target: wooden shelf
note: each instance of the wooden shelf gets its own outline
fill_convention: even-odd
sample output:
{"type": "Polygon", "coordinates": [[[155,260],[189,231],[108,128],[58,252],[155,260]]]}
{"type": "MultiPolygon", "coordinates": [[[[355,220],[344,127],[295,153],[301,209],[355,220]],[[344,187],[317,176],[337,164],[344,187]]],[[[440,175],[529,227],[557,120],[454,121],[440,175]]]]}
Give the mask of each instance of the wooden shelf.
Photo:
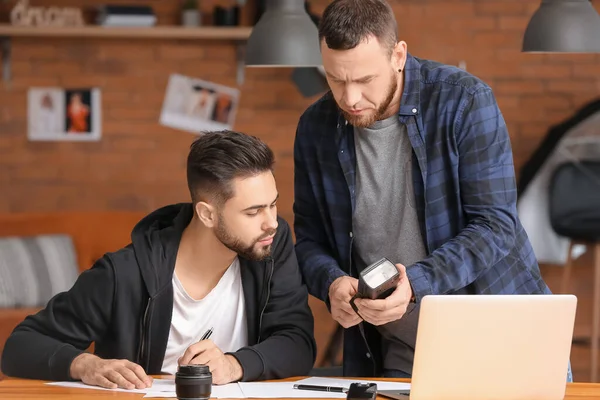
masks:
{"type": "Polygon", "coordinates": [[[56,38],[71,38],[82,39],[89,38],[137,39],[194,40],[236,41],[237,51],[237,83],[242,85],[244,77],[244,62],[245,42],[250,35],[253,27],[193,27],[171,26],[136,27],[111,27],[92,25],[77,27],[59,27],[17,26],[9,24],[0,24],[0,41],[2,61],[3,77],[5,82],[10,81],[11,38],[31,37],[56,38]]]}
{"type": "Polygon", "coordinates": [[[9,37],[53,37],[98,38],[118,38],[127,39],[131,38],[150,39],[191,39],[214,40],[225,40],[242,41],[247,39],[252,31],[252,27],[193,27],[171,26],[137,27],[111,27],[91,25],[79,27],[40,27],[16,26],[8,24],[0,24],[0,36],[9,37]]]}

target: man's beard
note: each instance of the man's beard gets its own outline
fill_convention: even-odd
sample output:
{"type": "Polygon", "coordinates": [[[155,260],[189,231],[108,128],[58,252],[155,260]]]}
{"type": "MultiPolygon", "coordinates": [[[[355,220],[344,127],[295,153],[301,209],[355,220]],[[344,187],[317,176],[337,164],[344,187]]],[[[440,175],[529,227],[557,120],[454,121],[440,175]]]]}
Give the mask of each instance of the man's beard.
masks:
{"type": "Polygon", "coordinates": [[[392,78],[388,93],[383,102],[378,107],[374,113],[369,115],[354,115],[347,112],[342,109],[342,112],[346,120],[352,125],[359,128],[366,128],[370,126],[376,121],[384,119],[390,105],[393,100],[398,88],[398,83],[395,74],[392,74],[392,78]]]}
{"type": "Polygon", "coordinates": [[[268,231],[263,235],[254,241],[248,246],[244,245],[240,239],[231,234],[225,225],[221,217],[220,221],[215,230],[215,234],[217,238],[222,244],[242,257],[254,261],[262,261],[271,255],[271,251],[272,245],[270,244],[266,246],[261,246],[255,250],[255,246],[259,241],[275,235],[277,229],[272,229],[268,231]]]}

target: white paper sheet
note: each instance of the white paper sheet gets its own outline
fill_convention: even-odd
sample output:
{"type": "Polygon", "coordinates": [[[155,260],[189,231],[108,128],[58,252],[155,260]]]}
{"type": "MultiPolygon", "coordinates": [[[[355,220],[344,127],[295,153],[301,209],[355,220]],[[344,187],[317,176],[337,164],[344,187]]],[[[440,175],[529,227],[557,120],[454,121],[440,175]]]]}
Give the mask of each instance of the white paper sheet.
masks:
{"type": "MultiPolygon", "coordinates": [[[[245,398],[244,394],[241,389],[238,383],[230,383],[232,384],[220,385],[213,385],[211,391],[211,398],[245,398]]],[[[176,394],[174,384],[171,391],[154,391],[150,390],[145,394],[144,398],[175,398],[176,394]]]]}
{"type": "Polygon", "coordinates": [[[174,392],[175,388],[174,379],[154,379],[152,387],[144,389],[123,389],[119,388],[115,389],[111,389],[103,388],[98,386],[88,385],[82,382],[78,381],[73,382],[69,381],[61,382],[55,382],[47,383],[48,385],[65,387],[70,388],[88,389],[101,390],[116,391],[132,393],[146,393],[150,391],[157,392],[174,392]]]}
{"type": "MultiPolygon", "coordinates": [[[[305,384],[325,386],[336,386],[348,388],[352,382],[366,383],[375,382],[379,390],[401,390],[410,389],[410,383],[383,381],[376,381],[341,378],[332,378],[312,377],[297,381],[283,382],[243,382],[224,385],[213,385],[212,389],[211,398],[318,398],[347,398],[345,393],[299,390],[293,388],[294,384],[305,384]]],[[[108,389],[87,385],[81,382],[58,382],[46,383],[49,385],[76,388],[119,391],[133,393],[140,393],[145,394],[144,398],[176,398],[174,379],[154,379],[152,387],[145,389],[108,389]]]]}
{"type": "MultiPolygon", "coordinates": [[[[103,390],[147,394],[143,397],[176,397],[175,390],[175,384],[174,379],[154,379],[152,387],[144,389],[133,389],[131,390],[118,388],[116,389],[108,389],[85,384],[81,382],[58,382],[46,383],[49,385],[73,388],[103,390]]],[[[244,395],[237,383],[232,383],[230,384],[217,386],[213,384],[211,397],[220,398],[244,398],[244,395]]]]}

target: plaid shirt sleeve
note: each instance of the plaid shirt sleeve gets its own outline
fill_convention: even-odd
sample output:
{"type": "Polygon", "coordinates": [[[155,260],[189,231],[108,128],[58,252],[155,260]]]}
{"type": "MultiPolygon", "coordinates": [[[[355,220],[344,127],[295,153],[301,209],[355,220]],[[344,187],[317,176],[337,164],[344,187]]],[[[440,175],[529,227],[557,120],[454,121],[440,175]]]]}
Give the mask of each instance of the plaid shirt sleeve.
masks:
{"type": "Polygon", "coordinates": [[[458,235],[435,250],[425,259],[408,267],[407,274],[417,301],[427,294],[443,294],[466,287],[475,280],[483,272],[503,259],[514,245],[517,222],[516,217],[516,202],[517,196],[512,153],[509,137],[505,123],[492,92],[490,88],[480,88],[475,92],[464,97],[454,124],[456,150],[458,154],[458,173],[462,205],[468,224],[458,235]]]}
{"type": "MultiPolygon", "coordinates": [[[[348,275],[339,267],[338,261],[331,256],[332,252],[329,248],[327,239],[319,213],[319,209],[312,190],[308,175],[307,164],[314,160],[308,159],[302,150],[302,135],[297,133],[294,148],[294,188],[295,192],[293,209],[295,217],[294,222],[294,228],[296,236],[296,252],[301,270],[310,294],[322,300],[329,306],[328,290],[332,282],[339,277],[348,275]]],[[[304,129],[302,119],[299,125],[299,131],[304,129]]]]}

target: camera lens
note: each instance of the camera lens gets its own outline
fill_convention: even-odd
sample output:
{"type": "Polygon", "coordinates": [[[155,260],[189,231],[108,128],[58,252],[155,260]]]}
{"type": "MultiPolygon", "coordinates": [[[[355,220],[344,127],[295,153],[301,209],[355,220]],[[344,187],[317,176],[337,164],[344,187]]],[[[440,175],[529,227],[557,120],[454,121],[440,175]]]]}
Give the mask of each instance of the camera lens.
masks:
{"type": "Polygon", "coordinates": [[[180,365],[175,377],[176,396],[180,400],[206,400],[210,398],[212,386],[212,375],[207,365],[180,365]]]}

